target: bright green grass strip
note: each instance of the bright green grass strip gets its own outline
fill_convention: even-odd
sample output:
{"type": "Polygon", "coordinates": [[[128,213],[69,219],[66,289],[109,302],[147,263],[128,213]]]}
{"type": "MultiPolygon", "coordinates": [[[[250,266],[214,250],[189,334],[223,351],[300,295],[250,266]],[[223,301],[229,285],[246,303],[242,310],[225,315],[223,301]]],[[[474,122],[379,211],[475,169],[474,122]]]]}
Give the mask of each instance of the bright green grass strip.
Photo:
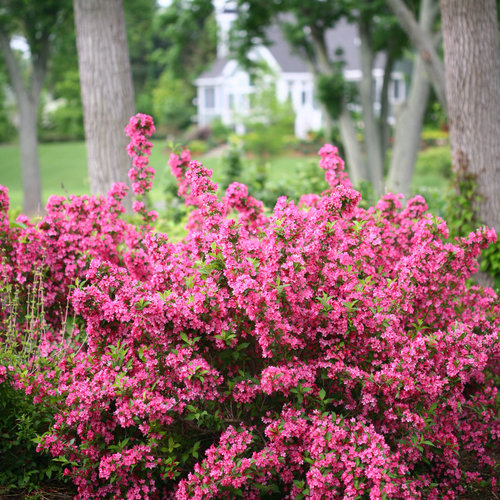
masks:
{"type": "MultiPolygon", "coordinates": [[[[83,142],[40,144],[39,149],[44,203],[51,194],[63,195],[89,193],[89,186],[86,163],[86,150],[83,142]]],[[[434,147],[420,152],[412,185],[414,191],[426,195],[430,192],[443,195],[447,181],[446,176],[446,162],[450,161],[449,147],[434,147]]],[[[17,144],[0,145],[0,184],[8,187],[12,209],[20,209],[23,197],[20,167],[19,148],[17,144]]],[[[176,183],[167,164],[169,154],[167,142],[155,140],[150,162],[157,172],[151,197],[154,204],[163,201],[165,186],[176,183]]],[[[297,157],[289,155],[283,155],[269,160],[268,175],[270,182],[287,179],[308,162],[318,160],[317,156],[305,157],[297,157]]],[[[200,156],[195,158],[214,171],[214,182],[220,182],[224,176],[221,158],[200,156]]],[[[244,159],[244,169],[255,163],[256,159],[244,159]]]]}
{"type": "MultiPolygon", "coordinates": [[[[86,194],[90,192],[86,160],[85,142],[67,142],[65,143],[56,143],[40,144],[39,149],[39,155],[42,184],[42,196],[45,204],[50,195],[86,194]]],[[[20,209],[23,199],[19,149],[18,144],[0,145],[0,185],[8,186],[12,209],[20,209]]],[[[162,196],[163,189],[159,185],[167,170],[167,154],[165,141],[156,141],[151,158],[151,164],[158,172],[158,180],[153,199],[162,196]]]]}

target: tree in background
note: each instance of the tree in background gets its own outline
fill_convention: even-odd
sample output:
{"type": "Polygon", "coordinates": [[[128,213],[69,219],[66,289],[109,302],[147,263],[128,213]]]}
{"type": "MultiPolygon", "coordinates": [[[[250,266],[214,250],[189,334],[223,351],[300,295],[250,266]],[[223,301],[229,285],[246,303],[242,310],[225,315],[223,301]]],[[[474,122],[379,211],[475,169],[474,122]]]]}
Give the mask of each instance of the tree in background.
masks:
{"type": "MultiPolygon", "coordinates": [[[[58,106],[48,114],[46,109],[44,115],[45,119],[39,131],[41,140],[81,140],[85,138],[76,42],[76,34],[74,29],[69,29],[64,38],[59,37],[56,49],[52,55],[45,86],[48,99],[58,102],[58,106]]],[[[153,39],[153,32],[154,18],[158,8],[155,0],[127,0],[124,4],[124,9],[134,93],[136,100],[136,108],[147,114],[152,114],[151,90],[147,88],[154,76],[153,67],[151,56],[154,50],[153,39]]],[[[74,19],[66,21],[74,27],[74,19]]]]}
{"type": "Polygon", "coordinates": [[[124,129],[134,112],[134,97],[122,0],[74,0],[74,9],[80,78],[85,130],[90,187],[93,194],[103,194],[116,182],[127,182],[127,174],[130,167],[130,161],[126,152],[127,140],[124,129]]]}
{"type": "Polygon", "coordinates": [[[46,105],[42,111],[43,120],[39,124],[39,136],[41,142],[50,141],[84,140],[85,136],[84,131],[82,103],[78,67],[78,58],[76,44],[76,34],[74,28],[73,8],[66,22],[68,28],[64,35],[58,38],[55,44],[42,95],[42,103],[46,105]],[[48,110],[46,104],[51,102],[58,103],[53,109],[48,110]]]}
{"type": "Polygon", "coordinates": [[[6,73],[5,64],[0,50],[0,143],[9,142],[16,133],[16,130],[12,123],[12,118],[8,104],[6,90],[8,83],[8,78],[6,73]]]}
{"type": "Polygon", "coordinates": [[[447,98],[451,148],[454,167],[458,173],[471,173],[476,179],[479,197],[475,208],[480,221],[500,233],[500,52],[498,35],[497,6],[495,0],[475,0],[473,8],[467,0],[440,0],[441,9],[447,98]]]}
{"type": "MultiPolygon", "coordinates": [[[[279,23],[292,47],[308,62],[315,77],[318,89],[318,95],[329,118],[339,124],[351,177],[355,183],[361,180],[370,180],[377,194],[383,191],[385,166],[387,159],[387,144],[388,132],[387,119],[389,82],[394,63],[401,56],[407,40],[391,12],[387,8],[385,1],[345,0],[335,2],[290,0],[271,0],[265,3],[258,0],[238,0],[239,14],[233,39],[241,58],[252,45],[265,41],[265,29],[271,22],[279,23]],[[359,31],[362,78],[357,89],[362,112],[364,141],[361,148],[354,119],[349,106],[352,98],[352,86],[347,85],[342,76],[342,56],[336,53],[336,48],[327,46],[327,32],[343,18],[356,25],[359,31]],[[372,73],[376,55],[382,51],[386,54],[380,116],[375,115],[374,107],[374,94],[372,73]]],[[[426,88],[426,77],[422,65],[416,64],[409,94],[409,103],[399,112],[399,123],[400,133],[394,149],[417,151],[429,92],[426,88]]],[[[398,164],[391,164],[391,169],[410,173],[403,176],[398,190],[408,194],[417,153],[401,157],[398,164]]],[[[423,0],[420,6],[420,23],[431,38],[437,12],[433,5],[436,0],[423,0]]]]}
{"type": "Polygon", "coordinates": [[[159,11],[156,0],[126,0],[124,3],[125,22],[126,26],[130,60],[136,107],[142,113],[153,115],[151,92],[154,83],[160,75],[155,69],[155,64],[153,55],[155,51],[155,42],[156,38],[154,30],[156,21],[159,11]]]}
{"type": "MultiPolygon", "coordinates": [[[[430,78],[429,66],[427,52],[422,52],[415,48],[413,55],[413,68],[409,93],[406,101],[400,107],[397,114],[394,132],[393,150],[386,184],[389,191],[408,194],[413,176],[418,153],[420,146],[420,140],[427,105],[431,92],[431,85],[434,80],[430,78]]],[[[435,26],[439,11],[436,0],[423,0],[414,5],[415,21],[423,39],[434,51],[441,38],[435,34],[435,26]]],[[[434,87],[439,100],[440,82],[435,79],[437,83],[434,87]]],[[[446,106],[445,100],[441,105],[446,106]]]]}
{"type": "Polygon", "coordinates": [[[154,76],[154,85],[152,86],[153,112],[158,129],[166,133],[175,133],[189,125],[191,117],[196,113],[193,101],[196,95],[194,84],[195,78],[212,63],[216,56],[217,40],[217,29],[214,13],[214,8],[211,0],[175,0],[156,16],[154,24],[154,51],[151,58],[154,76]]]}
{"type": "Polygon", "coordinates": [[[21,154],[21,164],[24,195],[23,212],[31,215],[40,211],[42,206],[38,152],[37,119],[40,96],[47,71],[51,46],[65,28],[65,22],[71,11],[71,0],[45,0],[41,2],[34,2],[27,0],[4,0],[0,6],[0,44],[9,77],[17,102],[19,121],[19,134],[21,154]],[[23,36],[30,51],[26,57],[21,57],[12,47],[11,42],[15,35],[23,36]]]}
{"type": "MultiPolygon", "coordinates": [[[[440,0],[441,14],[441,26],[444,50],[444,64],[435,49],[428,41],[404,0],[386,0],[421,55],[430,75],[434,89],[443,109],[447,111],[454,172],[457,178],[456,185],[458,199],[468,200],[469,214],[473,215],[476,223],[482,223],[500,232],[500,132],[500,53],[498,35],[498,3],[494,0],[477,0],[472,8],[470,2],[463,0],[440,0]],[[471,180],[478,188],[471,191],[471,180]]],[[[491,280],[483,273],[475,277],[481,284],[492,285],[491,280]]],[[[489,251],[495,260],[498,251],[493,248],[489,251]]],[[[468,226],[471,221],[464,221],[464,226],[468,226]]]]}
{"type": "MultiPolygon", "coordinates": [[[[436,49],[436,43],[433,43],[433,38],[421,28],[416,18],[415,11],[415,3],[411,1],[405,4],[405,0],[385,0],[396,17],[401,27],[407,34],[413,46],[420,56],[426,69],[433,86],[436,95],[442,107],[446,110],[447,106],[446,97],[444,65],[436,49]]],[[[439,6],[438,2],[434,0],[430,6],[436,15],[439,11],[439,6]]]]}

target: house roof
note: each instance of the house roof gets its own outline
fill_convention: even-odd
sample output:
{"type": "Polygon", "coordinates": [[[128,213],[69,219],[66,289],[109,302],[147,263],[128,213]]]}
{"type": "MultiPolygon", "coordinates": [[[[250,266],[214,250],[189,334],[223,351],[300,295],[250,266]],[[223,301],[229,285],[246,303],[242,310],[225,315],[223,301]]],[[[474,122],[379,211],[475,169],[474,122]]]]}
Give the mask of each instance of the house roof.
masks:
{"type": "Polygon", "coordinates": [[[221,58],[217,58],[209,69],[203,72],[198,78],[214,78],[222,75],[223,70],[227,63],[228,63],[228,59],[225,57],[221,58]]]}
{"type": "MultiPolygon", "coordinates": [[[[345,61],[345,65],[344,69],[349,71],[356,70],[361,71],[361,66],[359,48],[360,43],[359,39],[357,26],[349,23],[343,19],[336,24],[335,28],[328,30],[327,35],[327,42],[329,53],[335,60],[335,53],[338,49],[342,50],[343,54],[341,58],[345,61]]],[[[277,24],[269,27],[266,34],[269,41],[267,47],[284,73],[309,73],[310,71],[307,63],[290,45],[286,40],[281,29],[277,24]]],[[[222,58],[217,58],[209,69],[201,74],[198,78],[215,78],[221,76],[224,68],[230,59],[226,57],[222,58]]],[[[379,68],[383,68],[385,58],[382,54],[378,54],[375,60],[374,69],[379,68]]]]}

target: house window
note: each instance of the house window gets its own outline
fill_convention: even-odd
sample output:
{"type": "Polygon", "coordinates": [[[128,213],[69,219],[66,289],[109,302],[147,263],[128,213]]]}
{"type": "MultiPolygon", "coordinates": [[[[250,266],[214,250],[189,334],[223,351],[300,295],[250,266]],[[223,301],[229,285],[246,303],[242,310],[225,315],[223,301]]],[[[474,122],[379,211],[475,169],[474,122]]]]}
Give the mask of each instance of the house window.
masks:
{"type": "Polygon", "coordinates": [[[396,102],[397,101],[400,99],[400,83],[399,79],[395,79],[394,81],[393,79],[393,98],[396,102]]]}
{"type": "Polygon", "coordinates": [[[307,101],[307,92],[306,90],[302,90],[301,95],[301,101],[302,105],[305,105],[307,101]]]}
{"type": "Polygon", "coordinates": [[[229,94],[228,97],[228,103],[229,109],[233,110],[235,106],[234,94],[229,94]]]}
{"type": "Polygon", "coordinates": [[[215,108],[215,88],[213,87],[206,87],[205,90],[205,107],[211,109],[215,108]]]}

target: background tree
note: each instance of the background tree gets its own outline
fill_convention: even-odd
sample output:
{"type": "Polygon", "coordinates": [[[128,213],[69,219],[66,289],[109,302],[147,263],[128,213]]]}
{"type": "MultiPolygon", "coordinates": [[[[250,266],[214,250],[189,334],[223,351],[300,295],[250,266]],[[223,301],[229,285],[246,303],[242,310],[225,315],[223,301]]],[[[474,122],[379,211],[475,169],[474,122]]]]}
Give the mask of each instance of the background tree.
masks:
{"type": "Polygon", "coordinates": [[[151,91],[159,75],[155,72],[155,64],[153,55],[156,49],[155,44],[156,35],[154,30],[156,19],[159,13],[159,9],[156,0],[128,0],[124,2],[124,11],[130,60],[136,107],[140,112],[152,115],[153,113],[151,91]]]}
{"type": "Polygon", "coordinates": [[[53,52],[47,74],[44,89],[42,93],[42,105],[44,100],[57,102],[57,106],[50,111],[44,109],[42,115],[44,119],[39,125],[39,133],[40,141],[79,141],[85,138],[78,66],[78,60],[76,44],[76,36],[74,25],[73,9],[71,5],[71,12],[66,21],[68,26],[65,34],[54,41],[53,52]]]}
{"type": "MultiPolygon", "coordinates": [[[[408,196],[420,144],[420,139],[426,108],[431,91],[431,80],[429,76],[429,66],[426,55],[415,49],[413,56],[413,68],[410,87],[407,99],[398,109],[394,131],[393,150],[386,184],[388,191],[401,192],[408,196]]],[[[417,26],[423,37],[434,51],[436,46],[440,39],[435,32],[435,26],[439,11],[436,0],[423,0],[414,6],[417,26]]]]}
{"type": "Polygon", "coordinates": [[[124,129],[135,109],[134,98],[123,6],[122,0],[74,0],[74,9],[80,78],[84,118],[90,186],[92,193],[99,194],[106,192],[114,182],[126,182],[130,163],[126,150],[127,140],[124,129]]]}
{"type": "Polygon", "coordinates": [[[211,0],[174,0],[168,7],[159,12],[154,21],[153,53],[151,59],[154,82],[151,93],[153,100],[153,113],[160,130],[166,133],[175,133],[187,127],[196,111],[193,101],[196,95],[195,78],[212,63],[216,56],[217,42],[217,26],[215,21],[214,8],[211,0]]]}
{"type": "Polygon", "coordinates": [[[475,0],[473,9],[467,0],[440,0],[441,10],[447,97],[451,148],[454,167],[458,175],[470,173],[476,178],[479,197],[475,207],[480,221],[500,233],[500,57],[497,4],[495,0],[475,0]]]}
{"type": "Polygon", "coordinates": [[[71,0],[45,0],[41,2],[34,2],[27,0],[4,0],[0,6],[0,44],[12,88],[16,98],[18,111],[22,177],[24,194],[23,212],[31,215],[40,211],[42,207],[41,196],[41,182],[39,168],[37,126],[37,119],[40,97],[47,71],[51,49],[51,45],[65,28],[65,23],[71,11],[71,0]],[[11,41],[17,34],[24,38],[30,52],[23,58],[12,48],[11,41]]]}
{"type": "MultiPolygon", "coordinates": [[[[409,37],[413,46],[419,54],[423,63],[426,68],[434,89],[436,95],[443,108],[446,110],[447,106],[445,83],[445,77],[444,66],[442,60],[439,56],[436,47],[435,40],[426,32],[418,22],[416,18],[415,13],[412,9],[412,3],[407,3],[403,0],[385,0],[398,20],[399,24],[409,37]]],[[[435,16],[439,11],[439,3],[433,2],[431,6],[435,16]]]]}
{"type": "MultiPolygon", "coordinates": [[[[389,82],[395,61],[402,56],[407,40],[391,12],[387,8],[384,1],[352,0],[340,0],[335,2],[288,0],[274,0],[264,3],[257,0],[239,0],[239,17],[233,33],[233,43],[241,58],[247,53],[249,47],[266,40],[266,28],[271,22],[279,23],[292,47],[308,62],[315,77],[318,90],[318,95],[329,118],[338,123],[340,130],[351,177],[355,183],[361,180],[369,180],[378,194],[383,191],[387,149],[388,127],[387,123],[389,82]],[[342,76],[342,55],[336,52],[337,47],[328,47],[327,32],[343,18],[357,25],[360,41],[360,54],[362,78],[356,90],[362,114],[364,140],[361,146],[358,140],[358,132],[349,105],[353,101],[352,85],[347,85],[342,76]],[[374,109],[374,90],[372,73],[378,52],[385,52],[385,80],[382,87],[381,110],[378,116],[374,109]]],[[[400,120],[402,149],[407,148],[418,149],[428,93],[419,89],[413,92],[410,88],[411,105],[402,110],[403,115],[413,115],[405,120],[400,120]]],[[[399,190],[408,193],[416,155],[409,155],[407,160],[391,167],[410,174],[402,176],[399,190]]],[[[434,0],[425,0],[421,8],[421,22],[432,27],[435,17],[434,0]]],[[[420,85],[425,75],[415,64],[419,78],[412,81],[411,86],[420,85]]]]}
{"type": "Polygon", "coordinates": [[[12,123],[7,93],[8,79],[4,61],[2,56],[2,52],[0,50],[0,143],[9,142],[16,133],[15,128],[12,123]]]}

